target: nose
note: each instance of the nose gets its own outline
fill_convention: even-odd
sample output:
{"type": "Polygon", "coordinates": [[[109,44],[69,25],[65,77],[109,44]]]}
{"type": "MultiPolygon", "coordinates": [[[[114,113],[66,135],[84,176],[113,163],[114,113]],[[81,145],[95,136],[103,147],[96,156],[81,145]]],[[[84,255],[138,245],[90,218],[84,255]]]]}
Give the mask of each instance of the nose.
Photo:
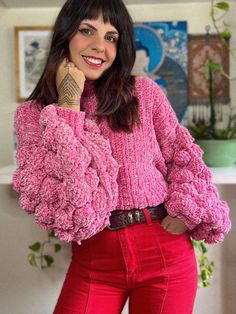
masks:
{"type": "Polygon", "coordinates": [[[92,49],[97,51],[98,52],[104,52],[105,48],[105,43],[104,39],[98,36],[96,38],[95,37],[92,45],[92,49]]]}

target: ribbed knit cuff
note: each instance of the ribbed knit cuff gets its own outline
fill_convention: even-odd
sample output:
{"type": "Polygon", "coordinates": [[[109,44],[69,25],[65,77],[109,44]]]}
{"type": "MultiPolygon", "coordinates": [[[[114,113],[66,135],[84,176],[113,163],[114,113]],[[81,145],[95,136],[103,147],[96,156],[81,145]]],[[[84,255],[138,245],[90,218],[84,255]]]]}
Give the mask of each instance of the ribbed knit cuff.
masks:
{"type": "Polygon", "coordinates": [[[76,137],[79,138],[82,133],[83,135],[83,131],[85,116],[85,112],[81,111],[76,111],[72,109],[61,107],[57,107],[57,114],[62,118],[70,125],[73,130],[76,137]]]}

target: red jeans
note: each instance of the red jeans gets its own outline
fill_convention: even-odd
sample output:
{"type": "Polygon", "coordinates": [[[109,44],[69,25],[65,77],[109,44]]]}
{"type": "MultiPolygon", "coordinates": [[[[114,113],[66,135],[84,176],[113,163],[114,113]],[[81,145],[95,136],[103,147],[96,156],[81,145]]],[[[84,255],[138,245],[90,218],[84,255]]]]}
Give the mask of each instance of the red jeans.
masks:
{"type": "Polygon", "coordinates": [[[82,242],[81,247],[76,243],[72,243],[72,260],[59,298],[53,314],[120,314],[129,296],[129,314],[192,314],[197,287],[197,266],[194,251],[188,233],[177,235],[170,234],[161,227],[160,222],[156,221],[138,224],[116,231],[106,229],[89,239],[82,242]]]}

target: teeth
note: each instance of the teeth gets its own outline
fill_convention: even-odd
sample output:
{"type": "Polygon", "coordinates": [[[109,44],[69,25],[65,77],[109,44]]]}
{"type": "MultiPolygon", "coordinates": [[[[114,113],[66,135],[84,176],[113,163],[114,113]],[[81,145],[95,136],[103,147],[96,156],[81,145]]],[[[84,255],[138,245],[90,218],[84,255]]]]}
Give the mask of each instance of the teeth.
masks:
{"type": "Polygon", "coordinates": [[[90,57],[84,57],[84,59],[92,63],[97,64],[101,64],[102,62],[102,60],[95,59],[90,57]]]}

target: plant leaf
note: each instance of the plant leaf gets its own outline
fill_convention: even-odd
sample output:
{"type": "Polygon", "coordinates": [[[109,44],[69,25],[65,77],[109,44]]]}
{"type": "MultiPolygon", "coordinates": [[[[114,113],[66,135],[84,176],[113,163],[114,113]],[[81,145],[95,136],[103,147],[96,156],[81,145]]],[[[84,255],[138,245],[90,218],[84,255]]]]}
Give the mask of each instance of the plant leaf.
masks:
{"type": "Polygon", "coordinates": [[[43,257],[47,264],[47,268],[48,266],[49,268],[54,261],[54,258],[52,256],[48,255],[44,255],[43,257]]]}
{"type": "Polygon", "coordinates": [[[56,237],[53,231],[49,231],[48,233],[48,237],[56,238],[56,237]]]}
{"type": "Polygon", "coordinates": [[[216,2],[214,6],[219,9],[225,11],[229,11],[230,6],[229,3],[225,2],[216,2]]]}
{"type": "Polygon", "coordinates": [[[203,281],[203,287],[209,287],[210,285],[211,284],[207,281],[203,281]]]}
{"type": "Polygon", "coordinates": [[[194,248],[198,248],[199,246],[199,242],[201,241],[197,241],[192,239],[192,243],[194,247],[194,248]]]}
{"type": "Polygon", "coordinates": [[[221,31],[221,34],[220,34],[222,38],[226,39],[231,37],[231,33],[229,29],[225,29],[222,33],[221,31]]]}
{"type": "Polygon", "coordinates": [[[209,250],[208,249],[204,242],[202,241],[200,242],[200,246],[201,248],[203,253],[205,253],[209,250]]]}
{"type": "Polygon", "coordinates": [[[41,243],[40,242],[36,242],[32,245],[28,247],[34,252],[39,252],[39,251],[41,247],[41,243]]]}
{"type": "Polygon", "coordinates": [[[62,246],[61,245],[57,243],[57,244],[54,245],[54,250],[55,252],[59,252],[61,250],[62,246]]]}
{"type": "Polygon", "coordinates": [[[204,269],[203,271],[202,269],[201,276],[201,277],[204,282],[207,278],[208,280],[208,274],[206,269],[204,269]]]}
{"type": "Polygon", "coordinates": [[[222,72],[220,71],[222,71],[222,67],[223,67],[221,63],[216,63],[211,61],[210,63],[209,61],[209,66],[213,72],[218,71],[222,72]]]}
{"type": "Polygon", "coordinates": [[[34,253],[30,253],[29,255],[28,253],[28,261],[31,266],[36,267],[37,267],[37,263],[35,254],[34,253]]]}

